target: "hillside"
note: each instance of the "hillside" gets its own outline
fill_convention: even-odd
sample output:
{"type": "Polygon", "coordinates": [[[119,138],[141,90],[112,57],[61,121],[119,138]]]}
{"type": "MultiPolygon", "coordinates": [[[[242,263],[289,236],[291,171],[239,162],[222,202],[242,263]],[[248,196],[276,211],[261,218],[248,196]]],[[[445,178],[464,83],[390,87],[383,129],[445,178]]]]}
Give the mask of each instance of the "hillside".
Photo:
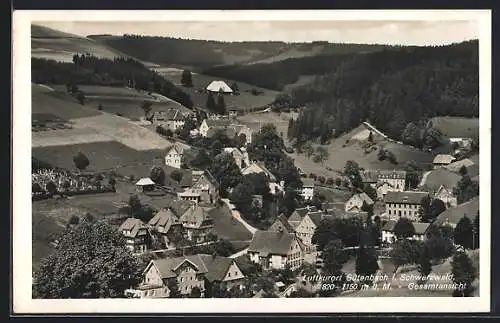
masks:
{"type": "Polygon", "coordinates": [[[114,59],[116,57],[128,57],[123,53],[91,39],[59,31],[46,27],[35,25],[31,25],[31,49],[32,57],[50,59],[62,62],[72,62],[73,55],[77,54],[88,53],[97,57],[102,58],[114,59]]]}
{"type": "Polygon", "coordinates": [[[377,45],[347,44],[335,44],[324,42],[300,43],[289,43],[273,41],[263,42],[225,42],[209,40],[182,39],[167,37],[156,37],[132,35],[115,36],[103,35],[95,35],[90,37],[127,54],[140,59],[162,65],[171,65],[191,66],[198,69],[220,65],[264,63],[270,63],[293,58],[298,58],[326,54],[348,54],[378,50],[384,47],[377,45]]]}
{"type": "Polygon", "coordinates": [[[386,49],[378,52],[354,55],[343,61],[332,71],[308,84],[296,87],[292,91],[288,106],[308,106],[299,117],[292,130],[292,137],[305,140],[321,137],[323,142],[328,137],[341,135],[357,126],[363,121],[367,120],[391,138],[401,140],[403,131],[411,121],[417,126],[421,122],[437,116],[478,117],[479,113],[478,98],[479,83],[478,78],[478,41],[469,41],[462,43],[438,47],[406,47],[386,49]]]}

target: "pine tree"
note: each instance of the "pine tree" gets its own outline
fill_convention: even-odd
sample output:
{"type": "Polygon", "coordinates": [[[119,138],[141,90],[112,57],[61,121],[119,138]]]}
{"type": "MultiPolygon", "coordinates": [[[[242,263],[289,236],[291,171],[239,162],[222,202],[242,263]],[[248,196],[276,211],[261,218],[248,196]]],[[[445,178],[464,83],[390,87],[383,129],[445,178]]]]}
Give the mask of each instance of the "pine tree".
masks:
{"type": "Polygon", "coordinates": [[[479,211],[478,211],[473,223],[474,229],[473,250],[479,248],[480,244],[479,243],[480,239],[478,238],[480,237],[479,230],[479,211]]]}
{"type": "Polygon", "coordinates": [[[453,233],[455,243],[462,246],[467,249],[472,249],[473,231],[473,225],[469,218],[464,215],[457,224],[454,230],[454,235],[453,233]]]}
{"type": "Polygon", "coordinates": [[[469,295],[471,291],[471,286],[472,282],[476,279],[477,275],[477,271],[474,267],[471,260],[466,253],[462,252],[457,252],[453,257],[451,264],[452,266],[453,282],[458,285],[462,285],[462,288],[457,289],[455,292],[458,295],[465,297],[469,295]]]}
{"type": "Polygon", "coordinates": [[[212,93],[210,92],[209,92],[207,97],[206,108],[208,111],[212,112],[216,112],[217,107],[212,93]]]}
{"type": "Polygon", "coordinates": [[[218,96],[217,107],[217,113],[221,115],[225,115],[226,113],[226,107],[224,99],[224,95],[223,94],[219,94],[218,96]]]}
{"type": "Polygon", "coordinates": [[[182,73],[181,80],[181,84],[184,86],[188,87],[192,87],[193,86],[192,77],[192,73],[188,70],[184,70],[182,73]]]}
{"type": "Polygon", "coordinates": [[[377,260],[378,258],[375,249],[371,248],[359,247],[358,254],[356,260],[355,271],[356,269],[356,274],[366,276],[376,273],[379,268],[377,260]]]}
{"type": "Polygon", "coordinates": [[[418,270],[420,274],[424,277],[429,275],[430,274],[432,270],[432,266],[430,260],[430,256],[428,250],[426,246],[425,245],[420,253],[418,261],[418,270]]]}

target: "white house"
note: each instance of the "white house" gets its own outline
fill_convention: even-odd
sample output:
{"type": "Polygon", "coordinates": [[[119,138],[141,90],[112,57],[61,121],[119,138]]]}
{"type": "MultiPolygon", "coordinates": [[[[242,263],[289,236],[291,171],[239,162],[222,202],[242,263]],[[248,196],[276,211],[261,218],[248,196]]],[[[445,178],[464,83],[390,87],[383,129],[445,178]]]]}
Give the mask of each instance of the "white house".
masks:
{"type": "Polygon", "coordinates": [[[364,193],[359,193],[354,195],[346,202],[345,207],[345,211],[348,212],[360,212],[364,203],[365,203],[369,206],[374,204],[374,202],[367,194],[363,192],[364,193]]]}
{"type": "Polygon", "coordinates": [[[314,194],[314,179],[310,178],[305,178],[303,179],[302,180],[303,184],[300,195],[305,199],[303,200],[310,200],[313,198],[314,194]]]}
{"type": "Polygon", "coordinates": [[[388,191],[384,199],[385,204],[386,208],[386,214],[390,219],[397,220],[401,217],[406,217],[415,222],[419,217],[419,210],[421,206],[421,202],[423,198],[429,195],[429,192],[417,191],[406,191],[402,192],[392,191],[388,191]]]}
{"type": "Polygon", "coordinates": [[[383,200],[388,191],[396,191],[396,189],[390,183],[386,182],[376,183],[377,198],[380,200],[383,200]]]}
{"type": "Polygon", "coordinates": [[[234,92],[233,91],[230,86],[227,85],[224,81],[216,80],[214,81],[212,81],[206,88],[207,91],[217,93],[231,94],[234,92]]]}
{"type": "MultiPolygon", "coordinates": [[[[397,221],[393,220],[388,220],[381,230],[382,236],[382,242],[387,243],[394,243],[397,239],[394,229],[397,221]]],[[[431,223],[413,222],[413,225],[415,230],[415,234],[409,239],[412,240],[417,240],[421,241],[425,240],[426,233],[431,223]]]]}
{"type": "Polygon", "coordinates": [[[247,167],[250,163],[248,153],[244,147],[240,149],[232,147],[227,147],[222,151],[229,153],[233,158],[240,169],[240,170],[247,167]]]}
{"type": "Polygon", "coordinates": [[[176,168],[180,169],[181,168],[183,153],[183,149],[177,145],[173,145],[173,146],[169,148],[165,156],[165,165],[176,168]]]}

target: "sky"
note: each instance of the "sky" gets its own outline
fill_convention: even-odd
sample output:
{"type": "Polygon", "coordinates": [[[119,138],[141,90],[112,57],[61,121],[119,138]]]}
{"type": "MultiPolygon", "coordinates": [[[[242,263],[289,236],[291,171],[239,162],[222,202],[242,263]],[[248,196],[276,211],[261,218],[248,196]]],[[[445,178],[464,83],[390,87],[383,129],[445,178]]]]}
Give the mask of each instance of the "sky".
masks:
{"type": "Polygon", "coordinates": [[[476,20],[402,20],[398,21],[372,20],[331,20],[327,21],[152,21],[148,22],[142,21],[124,22],[116,21],[79,21],[75,22],[65,21],[39,22],[34,21],[33,23],[66,32],[82,36],[94,34],[111,34],[115,35],[134,34],[149,36],[160,36],[191,39],[199,39],[229,41],[275,41],[294,42],[327,41],[337,43],[352,43],[414,45],[439,45],[479,38],[479,28],[476,20]]]}

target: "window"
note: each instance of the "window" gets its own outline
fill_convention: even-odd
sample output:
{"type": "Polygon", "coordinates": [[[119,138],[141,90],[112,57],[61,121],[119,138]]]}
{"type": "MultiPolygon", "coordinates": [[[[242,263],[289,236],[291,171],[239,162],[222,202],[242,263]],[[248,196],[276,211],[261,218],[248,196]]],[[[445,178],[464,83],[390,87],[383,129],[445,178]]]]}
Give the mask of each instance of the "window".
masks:
{"type": "Polygon", "coordinates": [[[228,277],[231,277],[231,273],[228,273],[228,277]]]}

